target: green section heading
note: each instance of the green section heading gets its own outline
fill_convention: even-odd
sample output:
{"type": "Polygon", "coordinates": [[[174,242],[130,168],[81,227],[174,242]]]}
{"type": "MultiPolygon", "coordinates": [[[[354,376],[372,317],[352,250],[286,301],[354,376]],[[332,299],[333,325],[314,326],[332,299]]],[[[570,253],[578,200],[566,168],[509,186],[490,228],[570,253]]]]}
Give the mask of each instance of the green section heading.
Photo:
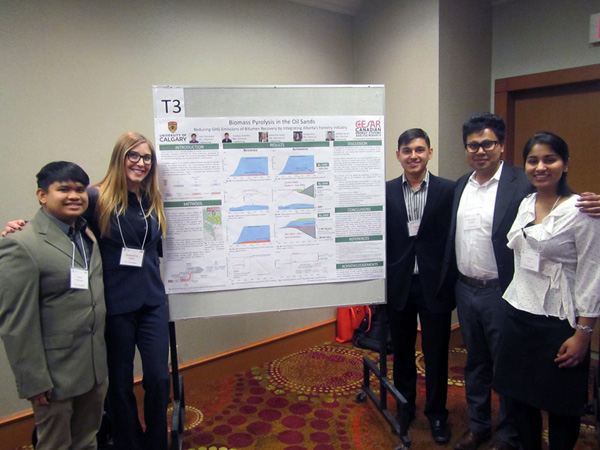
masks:
{"type": "Polygon", "coordinates": [[[383,140],[362,140],[358,141],[336,141],[334,144],[335,147],[342,146],[378,146],[382,145],[383,140]]]}
{"type": "Polygon", "coordinates": [[[320,147],[324,147],[328,146],[328,142],[262,142],[260,143],[235,143],[223,144],[223,148],[226,149],[263,148],[269,149],[272,148],[295,148],[320,147]]]}
{"type": "Polygon", "coordinates": [[[336,243],[352,242],[369,241],[378,241],[383,240],[383,236],[381,235],[376,235],[372,236],[361,236],[341,237],[337,237],[335,240],[336,243]]]}
{"type": "Polygon", "coordinates": [[[349,207],[341,207],[335,208],[335,212],[338,213],[347,213],[364,212],[379,211],[383,211],[383,207],[382,205],[378,205],[376,206],[371,206],[349,207]]]}
{"type": "Polygon", "coordinates": [[[164,207],[168,208],[169,207],[192,207],[215,206],[219,206],[222,204],[221,200],[200,200],[196,201],[182,201],[168,202],[164,202],[164,207]]]}
{"type": "Polygon", "coordinates": [[[208,149],[212,150],[220,148],[218,144],[172,144],[170,145],[160,145],[159,148],[161,150],[199,150],[208,149]]]}
{"type": "Polygon", "coordinates": [[[359,269],[369,267],[379,267],[383,266],[383,261],[375,261],[371,262],[367,262],[347,263],[337,264],[335,269],[359,269]]]}

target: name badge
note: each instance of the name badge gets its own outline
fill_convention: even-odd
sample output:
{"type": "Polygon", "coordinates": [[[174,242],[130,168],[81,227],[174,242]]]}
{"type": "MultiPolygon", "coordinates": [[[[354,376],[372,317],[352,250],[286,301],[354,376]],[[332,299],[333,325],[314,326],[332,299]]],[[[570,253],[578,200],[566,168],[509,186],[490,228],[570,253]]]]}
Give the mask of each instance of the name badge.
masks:
{"type": "Polygon", "coordinates": [[[529,250],[525,250],[521,252],[521,267],[535,272],[539,272],[540,260],[540,254],[529,250]]]}
{"type": "Polygon", "coordinates": [[[418,234],[419,229],[421,220],[414,220],[408,222],[408,227],[409,235],[410,237],[415,236],[418,234]]]}
{"type": "Polygon", "coordinates": [[[470,230],[477,229],[481,228],[481,217],[479,213],[469,213],[465,215],[464,222],[464,229],[466,230],[470,230]]]}
{"type": "Polygon", "coordinates": [[[120,265],[138,267],[142,267],[144,255],[144,249],[139,249],[123,248],[122,251],[120,261],[120,265]]]}
{"type": "Polygon", "coordinates": [[[88,270],[79,268],[70,268],[70,285],[71,289],[80,289],[87,290],[89,287],[89,281],[88,270]]]}

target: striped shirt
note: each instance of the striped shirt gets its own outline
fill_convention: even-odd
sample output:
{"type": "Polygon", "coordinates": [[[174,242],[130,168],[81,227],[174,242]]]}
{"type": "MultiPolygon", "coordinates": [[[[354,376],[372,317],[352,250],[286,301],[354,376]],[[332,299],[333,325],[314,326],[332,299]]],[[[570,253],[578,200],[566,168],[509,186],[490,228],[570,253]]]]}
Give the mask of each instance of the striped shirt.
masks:
{"type": "MultiPolygon", "coordinates": [[[[403,182],[402,182],[404,198],[408,220],[410,222],[418,220],[422,218],[427,198],[427,193],[429,181],[429,171],[426,171],[424,179],[418,189],[413,189],[403,173],[402,178],[403,182]]],[[[419,274],[417,262],[415,256],[415,263],[414,274],[419,274]]]]}

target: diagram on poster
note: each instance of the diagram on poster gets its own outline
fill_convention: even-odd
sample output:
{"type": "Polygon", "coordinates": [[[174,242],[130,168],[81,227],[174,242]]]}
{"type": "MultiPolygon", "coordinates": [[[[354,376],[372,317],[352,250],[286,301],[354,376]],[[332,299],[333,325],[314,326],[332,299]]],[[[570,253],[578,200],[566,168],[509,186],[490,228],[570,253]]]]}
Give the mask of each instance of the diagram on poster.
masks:
{"type": "Polygon", "coordinates": [[[164,243],[164,274],[167,293],[202,292],[265,287],[379,279],[385,277],[385,180],[383,139],[384,133],[383,116],[316,116],[206,117],[171,116],[167,111],[155,117],[155,136],[162,194],[168,223],[168,233],[164,243]]]}

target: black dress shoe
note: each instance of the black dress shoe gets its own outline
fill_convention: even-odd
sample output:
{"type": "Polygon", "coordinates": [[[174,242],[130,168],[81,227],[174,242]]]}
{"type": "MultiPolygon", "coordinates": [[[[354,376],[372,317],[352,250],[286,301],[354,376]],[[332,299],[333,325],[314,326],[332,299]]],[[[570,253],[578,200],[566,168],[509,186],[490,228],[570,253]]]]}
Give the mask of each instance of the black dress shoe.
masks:
{"type": "Polygon", "coordinates": [[[440,444],[445,444],[449,442],[451,434],[445,422],[441,420],[435,420],[431,422],[431,434],[435,443],[440,444]]]}

